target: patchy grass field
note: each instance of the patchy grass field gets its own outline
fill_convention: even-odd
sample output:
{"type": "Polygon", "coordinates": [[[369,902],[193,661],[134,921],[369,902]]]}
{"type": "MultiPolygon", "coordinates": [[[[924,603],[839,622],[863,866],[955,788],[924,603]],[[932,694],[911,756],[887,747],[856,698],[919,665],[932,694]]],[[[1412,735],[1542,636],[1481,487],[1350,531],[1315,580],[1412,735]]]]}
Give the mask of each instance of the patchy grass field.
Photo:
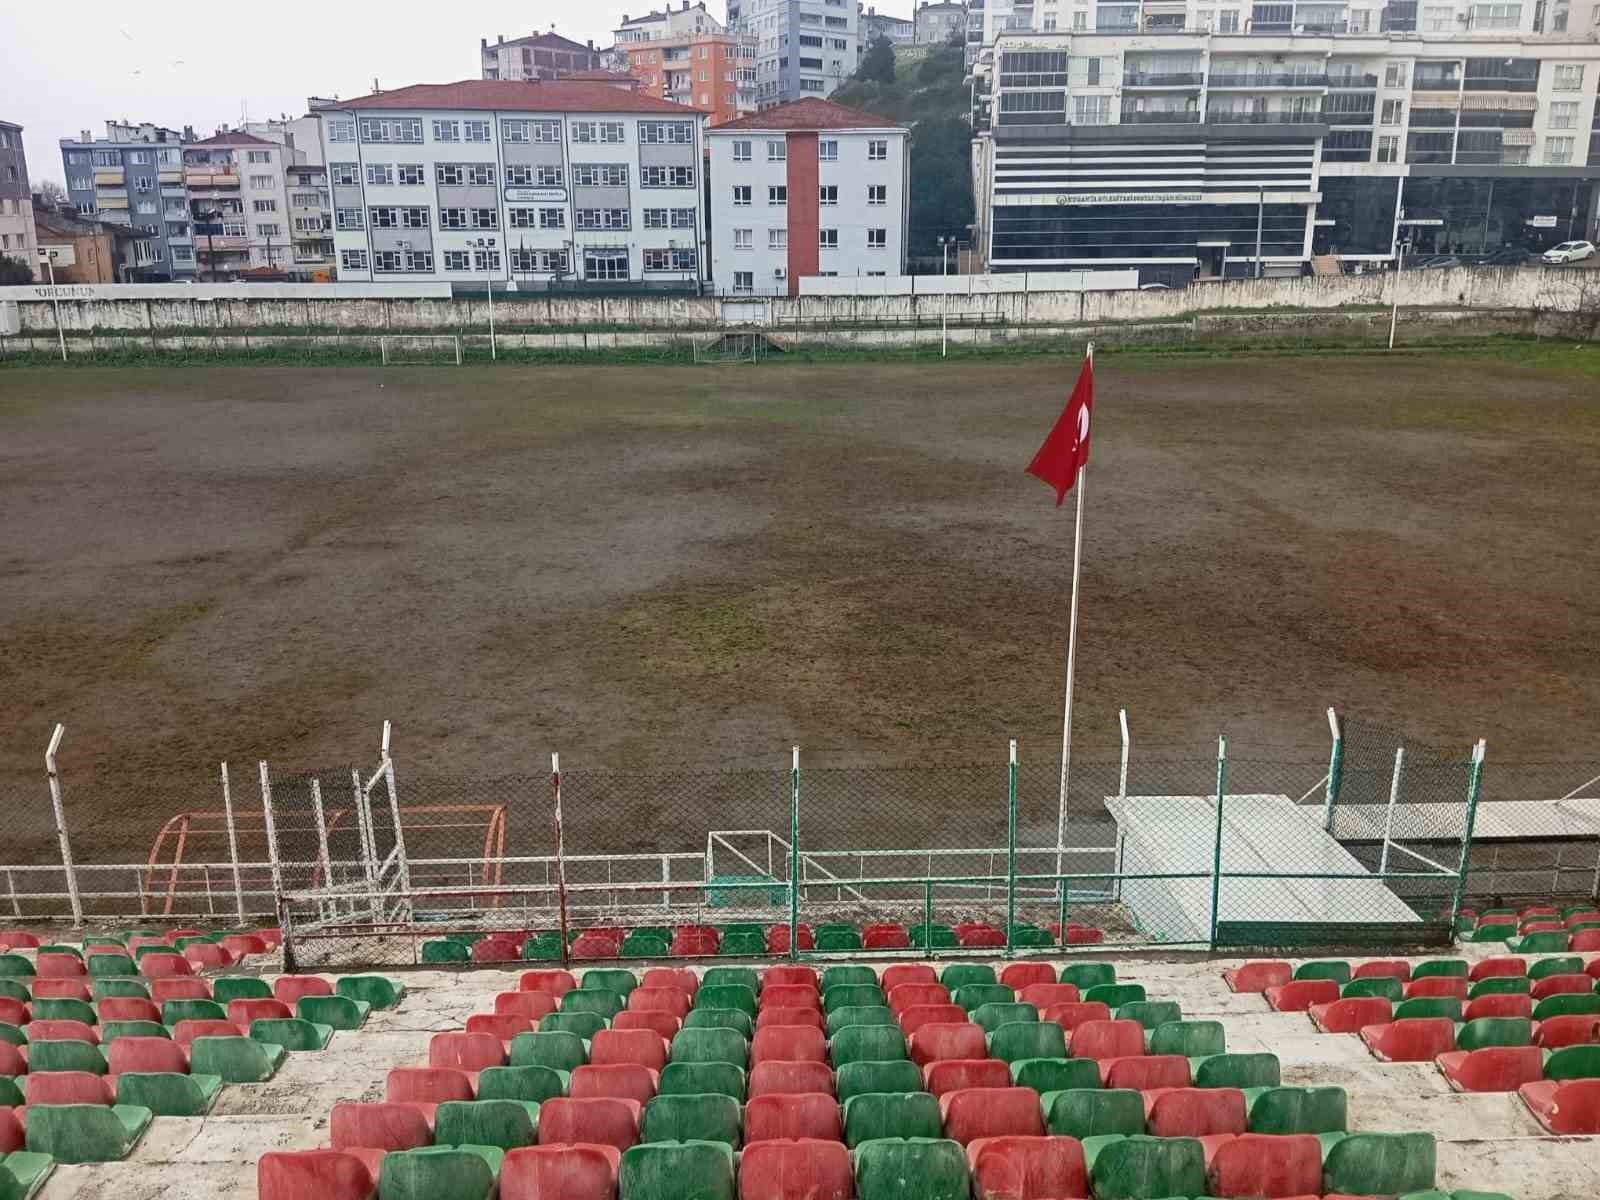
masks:
{"type": "MultiPolygon", "coordinates": [[[[215,802],[214,763],[228,758],[248,784],[259,757],[287,767],[369,761],[388,716],[403,770],[453,775],[542,772],[555,748],[570,766],[782,765],[796,741],[818,762],[995,760],[1011,735],[1035,761],[1055,755],[1070,581],[1071,512],[1021,472],[1070,388],[1073,361],[1033,358],[1020,362],[687,368],[8,370],[0,380],[0,794],[15,813],[5,857],[51,849],[41,754],[54,720],[70,727],[61,762],[73,795],[103,806],[87,822],[75,807],[79,855],[142,851],[182,794],[215,802]]],[[[1116,708],[1126,706],[1141,751],[1201,754],[1221,729],[1247,754],[1323,755],[1323,708],[1338,704],[1462,748],[1479,734],[1507,758],[1568,757],[1599,716],[1600,357],[1593,351],[1528,349],[1487,355],[1104,356],[1088,496],[1077,729],[1086,752],[1114,748],[1116,708]]]]}

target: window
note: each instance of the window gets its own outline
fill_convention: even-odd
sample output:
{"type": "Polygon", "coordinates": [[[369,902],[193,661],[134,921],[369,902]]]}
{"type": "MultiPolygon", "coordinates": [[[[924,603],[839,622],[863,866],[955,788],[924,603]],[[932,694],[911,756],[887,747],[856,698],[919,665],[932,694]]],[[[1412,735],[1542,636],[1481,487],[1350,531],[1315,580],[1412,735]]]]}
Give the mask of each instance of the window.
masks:
{"type": "Polygon", "coordinates": [[[873,139],[868,141],[868,161],[886,161],[888,157],[888,141],[884,139],[873,139]]]}
{"type": "Polygon", "coordinates": [[[1383,100],[1381,114],[1381,124],[1388,126],[1394,126],[1402,123],[1403,113],[1403,102],[1399,100],[1383,100]]]}
{"type": "Polygon", "coordinates": [[[1448,5],[1442,6],[1425,6],[1422,10],[1420,27],[1423,32],[1447,32],[1452,28],[1453,7],[1448,5]]]}
{"type": "Polygon", "coordinates": [[[425,206],[411,206],[400,209],[401,227],[409,229],[430,229],[430,209],[425,206]]]}
{"type": "Polygon", "coordinates": [[[627,248],[585,248],[584,255],[585,278],[591,280],[626,280],[631,278],[627,248]]]}
{"type": "MultiPolygon", "coordinates": [[[[329,120],[328,125],[328,139],[330,143],[352,143],[356,141],[356,131],[354,122],[347,120],[329,120]]],[[[365,267],[364,261],[361,267],[365,267]]]]}
{"type": "Polygon", "coordinates": [[[397,228],[399,224],[399,210],[394,207],[371,207],[368,211],[368,218],[371,229],[388,229],[397,228]]]}
{"type": "Polygon", "coordinates": [[[438,184],[444,186],[458,186],[465,184],[466,174],[465,167],[459,164],[437,164],[436,169],[436,179],[438,184]]]}
{"type": "Polygon", "coordinates": [[[787,206],[787,185],[774,185],[768,187],[768,206],[787,206]]]}
{"type": "Polygon", "coordinates": [[[1553,90],[1560,91],[1572,91],[1581,90],[1584,76],[1584,66],[1580,64],[1559,64],[1554,67],[1553,90]]]}
{"type": "Polygon", "coordinates": [[[1472,11],[1472,26],[1479,29],[1515,29],[1520,26],[1522,6],[1518,4],[1475,4],[1472,11]]]}
{"type": "Polygon", "coordinates": [[[432,272],[434,268],[434,259],[431,251],[412,250],[405,253],[406,270],[413,272],[432,272]]]}
{"type": "MultiPolygon", "coordinates": [[[[460,122],[453,120],[434,120],[432,123],[433,137],[436,142],[459,142],[461,137],[460,122]]],[[[450,269],[449,264],[449,256],[447,252],[446,261],[446,269],[450,269]]],[[[465,255],[463,251],[462,256],[464,261],[465,255]]]]}
{"type": "Polygon", "coordinates": [[[252,150],[247,152],[247,162],[251,164],[269,164],[271,161],[271,151],[252,150]]]}
{"type": "Polygon", "coordinates": [[[539,209],[539,227],[543,229],[564,229],[566,210],[562,208],[551,208],[547,207],[539,209]]]}
{"type": "Polygon", "coordinates": [[[368,269],[368,258],[366,250],[342,250],[340,258],[341,270],[357,270],[364,271],[368,269]]]}
{"type": "MultiPolygon", "coordinates": [[[[1087,30],[1087,14],[1082,11],[1075,11],[1072,15],[1072,28],[1074,32],[1082,32],[1087,30]]],[[[1206,28],[1209,28],[1209,23],[1207,23],[1206,28]]]]}
{"type": "MultiPolygon", "coordinates": [[[[275,183],[274,177],[270,175],[252,175],[249,179],[250,187],[255,190],[269,190],[273,188],[275,183]]],[[[148,190],[148,180],[139,179],[140,190],[148,190]]]]}
{"type": "Polygon", "coordinates": [[[363,211],[360,209],[343,208],[336,210],[335,229],[342,231],[361,231],[365,228],[363,211]]]}
{"type": "Polygon", "coordinates": [[[498,249],[490,250],[477,249],[472,252],[474,270],[480,272],[499,271],[502,267],[502,255],[498,249]]]}
{"type": "Polygon", "coordinates": [[[331,165],[329,169],[333,184],[337,186],[358,186],[360,181],[357,163],[337,163],[331,165]]]}
{"type": "Polygon", "coordinates": [[[693,127],[690,122],[676,121],[642,121],[639,125],[639,140],[641,144],[693,144],[693,127]]]}
{"type": "Polygon", "coordinates": [[[734,245],[735,250],[748,250],[753,248],[753,229],[733,229],[734,245]]]}
{"type": "Polygon", "coordinates": [[[670,271],[681,272],[692,271],[697,268],[697,251],[692,248],[670,248],[666,249],[646,249],[643,256],[644,270],[648,272],[659,272],[670,271]]]}
{"type": "Polygon", "coordinates": [[[867,249],[887,249],[887,230],[882,228],[867,230],[867,249]]]}
{"type": "Polygon", "coordinates": [[[242,237],[246,236],[247,230],[245,223],[241,222],[224,221],[223,226],[223,236],[230,237],[242,237]]]}
{"type": "Polygon", "coordinates": [[[767,162],[781,162],[786,161],[786,140],[767,140],[767,162]]]}
{"type": "Polygon", "coordinates": [[[399,164],[396,169],[397,180],[400,185],[411,186],[419,186],[425,184],[425,167],[421,164],[399,164]]]}
{"type": "Polygon", "coordinates": [[[444,270],[449,271],[466,271],[470,269],[470,257],[468,251],[462,250],[446,250],[443,255],[444,270]]]}
{"type": "Polygon", "coordinates": [[[752,202],[752,188],[748,185],[735,185],[732,189],[734,206],[750,206],[752,202]]]}
{"type": "Polygon", "coordinates": [[[644,229],[669,229],[669,210],[665,208],[648,208],[643,211],[644,229]]]}
{"type": "Polygon", "coordinates": [[[439,213],[439,228],[446,230],[458,230],[467,228],[467,210],[463,208],[440,208],[439,213]]]}
{"type": "Polygon", "coordinates": [[[361,141],[367,143],[419,143],[423,142],[422,123],[419,118],[364,118],[359,119],[361,141]]]}
{"type": "Polygon", "coordinates": [[[575,164],[572,169],[574,187],[627,187],[629,171],[627,164],[575,164]]]}
{"type": "Polygon", "coordinates": [[[258,237],[267,238],[282,237],[282,226],[275,223],[266,223],[264,224],[257,224],[255,228],[258,237]]]}
{"type": "Polygon", "coordinates": [[[568,270],[566,250],[535,250],[519,249],[511,251],[511,263],[513,272],[565,274],[568,270]]]}
{"type": "Polygon", "coordinates": [[[259,213],[271,213],[277,211],[277,207],[276,200],[269,199],[267,200],[256,200],[252,202],[254,212],[259,213]]]}
{"type": "Polygon", "coordinates": [[[625,230],[630,228],[630,215],[628,209],[619,209],[581,208],[576,210],[575,219],[577,230],[625,230]]]}
{"type": "Polygon", "coordinates": [[[366,179],[368,186],[392,185],[394,181],[393,168],[391,164],[367,163],[366,179]]]}
{"type": "Polygon", "coordinates": [[[752,158],[752,143],[747,140],[735,140],[733,144],[733,162],[750,162],[752,158]]]}
{"type": "Polygon", "coordinates": [[[505,168],[505,181],[508,186],[532,186],[534,182],[534,170],[533,166],[523,165],[507,164],[505,168]]]}
{"type": "Polygon", "coordinates": [[[824,185],[819,188],[819,205],[824,206],[836,206],[838,202],[838,187],[834,185],[824,185]]]}
{"type": "Polygon", "coordinates": [[[189,262],[193,261],[193,248],[186,246],[175,246],[171,248],[172,255],[175,262],[189,262]]]}
{"type": "Polygon", "coordinates": [[[1105,95],[1074,95],[1073,123],[1077,125],[1105,125],[1110,123],[1111,119],[1110,97],[1105,95]]]}
{"type": "Polygon", "coordinates": [[[834,162],[838,161],[839,142],[835,139],[821,139],[819,143],[819,161],[834,162]]]}
{"type": "Polygon", "coordinates": [[[641,186],[650,187],[691,188],[695,186],[694,170],[693,166],[647,166],[641,168],[641,186]]]}
{"type": "Polygon", "coordinates": [[[1574,101],[1551,103],[1550,108],[1549,129],[1572,129],[1576,127],[1577,119],[1578,103],[1574,101]]]}
{"type": "Polygon", "coordinates": [[[499,212],[497,208],[473,208],[468,210],[469,228],[481,230],[493,230],[499,228],[499,212]]]}
{"type": "Polygon", "coordinates": [[[466,142],[473,143],[487,143],[491,141],[489,120],[467,120],[462,123],[466,142]]]}
{"type": "Polygon", "coordinates": [[[1569,136],[1563,137],[1547,137],[1545,143],[1545,155],[1546,163],[1550,165],[1570,164],[1573,160],[1573,151],[1575,139],[1569,136]]]}
{"type": "Polygon", "coordinates": [[[1390,88],[1405,87],[1407,83],[1407,65],[1403,63],[1388,63],[1385,70],[1384,86],[1390,88]]]}
{"type": "Polygon", "coordinates": [[[775,228],[768,231],[769,250],[787,250],[787,229],[781,228],[775,228]]]}
{"type": "Polygon", "coordinates": [[[820,229],[819,234],[819,249],[838,249],[838,229],[820,229]]]}
{"type": "Polygon", "coordinates": [[[754,289],[754,273],[750,271],[735,271],[734,276],[734,284],[733,289],[735,293],[752,293],[754,289]]]}
{"type": "Polygon", "coordinates": [[[94,166],[101,167],[121,168],[122,164],[121,155],[116,151],[93,151],[94,166]]]}
{"type": "Polygon", "coordinates": [[[624,140],[624,125],[620,122],[574,121],[571,128],[571,139],[574,143],[583,144],[602,143],[621,144],[624,140]]]}
{"type": "Polygon", "coordinates": [[[466,171],[467,183],[473,186],[494,186],[496,181],[496,168],[494,164],[486,163],[468,164],[466,171]]]}
{"type": "Polygon", "coordinates": [[[501,123],[503,141],[507,143],[520,144],[526,144],[531,140],[530,122],[526,120],[514,119],[504,119],[501,123]]]}
{"type": "Polygon", "coordinates": [[[1239,11],[1225,9],[1218,12],[1218,32],[1227,33],[1236,33],[1239,29],[1239,11]]]}

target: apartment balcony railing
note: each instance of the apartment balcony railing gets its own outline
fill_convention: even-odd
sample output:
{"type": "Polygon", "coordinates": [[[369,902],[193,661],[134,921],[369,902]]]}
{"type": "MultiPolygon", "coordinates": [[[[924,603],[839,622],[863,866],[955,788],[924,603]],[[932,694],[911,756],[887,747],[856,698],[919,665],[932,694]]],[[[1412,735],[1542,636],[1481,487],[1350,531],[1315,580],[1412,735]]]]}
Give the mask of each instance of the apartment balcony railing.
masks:
{"type": "Polygon", "coordinates": [[[1359,75],[1329,75],[1328,80],[1329,89],[1342,90],[1362,90],[1375,89],[1378,85],[1379,80],[1377,74],[1363,74],[1359,75]]]}
{"type": "Polygon", "coordinates": [[[1329,80],[1327,74],[1293,73],[1260,73],[1238,74],[1213,73],[1208,80],[1209,88],[1216,89],[1297,88],[1327,88],[1329,80]]]}
{"type": "Polygon", "coordinates": [[[198,234],[195,238],[196,248],[203,257],[213,251],[219,254],[226,252],[248,251],[250,244],[248,236],[198,234]]]}
{"type": "Polygon", "coordinates": [[[1538,79],[1499,77],[1465,77],[1463,89],[1470,92],[1483,91],[1490,91],[1520,93],[1536,93],[1538,89],[1538,79]]]}
{"type": "Polygon", "coordinates": [[[209,168],[186,168],[184,173],[186,185],[192,188],[216,188],[220,187],[235,188],[239,187],[239,176],[236,171],[226,170],[213,170],[209,168]]]}
{"type": "Polygon", "coordinates": [[[1348,21],[1334,21],[1332,22],[1303,22],[1295,25],[1293,31],[1298,33],[1310,35],[1344,34],[1350,32],[1348,21]]]}
{"type": "Polygon", "coordinates": [[[1244,112],[1211,110],[1207,112],[1205,119],[1207,124],[1234,125],[1301,125],[1324,124],[1328,118],[1320,111],[1310,112],[1244,112]]]}
{"type": "Polygon", "coordinates": [[[1180,87],[1187,88],[1198,88],[1204,79],[1201,72],[1159,72],[1131,70],[1124,72],[1123,85],[1127,87],[1148,88],[1180,87]]]}
{"type": "Polygon", "coordinates": [[[1120,119],[1122,124],[1181,124],[1200,123],[1201,115],[1197,110],[1171,110],[1141,111],[1123,110],[1120,119]]]}

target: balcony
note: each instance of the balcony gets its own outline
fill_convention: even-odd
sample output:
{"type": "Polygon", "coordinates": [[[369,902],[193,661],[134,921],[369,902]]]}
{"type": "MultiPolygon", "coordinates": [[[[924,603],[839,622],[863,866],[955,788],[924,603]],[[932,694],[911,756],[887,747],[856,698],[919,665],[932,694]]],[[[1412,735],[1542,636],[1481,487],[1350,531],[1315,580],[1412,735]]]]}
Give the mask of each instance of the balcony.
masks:
{"type": "Polygon", "coordinates": [[[1467,76],[1464,81],[1464,90],[1471,92],[1483,92],[1537,93],[1538,88],[1538,78],[1480,77],[1467,76]]]}
{"type": "Polygon", "coordinates": [[[197,248],[203,257],[214,250],[218,253],[248,251],[251,242],[247,236],[225,235],[210,235],[201,233],[196,235],[194,240],[197,248]]]}
{"type": "Polygon", "coordinates": [[[1229,125],[1318,125],[1327,123],[1327,116],[1321,112],[1238,112],[1213,110],[1206,113],[1205,120],[1206,124],[1229,125]]]}
{"type": "Polygon", "coordinates": [[[97,187],[111,186],[116,187],[124,186],[125,180],[125,173],[123,168],[119,167],[111,168],[97,166],[94,170],[94,181],[97,187]]]}
{"type": "Polygon", "coordinates": [[[1378,76],[1374,74],[1364,74],[1360,75],[1329,75],[1328,80],[1328,88],[1335,90],[1368,90],[1375,89],[1378,85],[1378,76]]]}
{"type": "Polygon", "coordinates": [[[1123,86],[1137,88],[1198,88],[1204,79],[1200,72],[1165,72],[1134,70],[1127,70],[1123,77],[1123,86]]]}
{"type": "Polygon", "coordinates": [[[1200,124],[1201,114],[1196,110],[1174,110],[1144,111],[1122,110],[1119,121],[1123,124],[1200,124]]]}
{"type": "Polygon", "coordinates": [[[1309,89],[1322,89],[1328,86],[1327,74],[1277,73],[1230,74],[1212,73],[1207,82],[1212,90],[1248,90],[1270,88],[1309,89]]]}
{"type": "Polygon", "coordinates": [[[238,172],[226,168],[190,167],[184,170],[185,184],[192,189],[232,188],[237,189],[240,185],[238,172]]]}

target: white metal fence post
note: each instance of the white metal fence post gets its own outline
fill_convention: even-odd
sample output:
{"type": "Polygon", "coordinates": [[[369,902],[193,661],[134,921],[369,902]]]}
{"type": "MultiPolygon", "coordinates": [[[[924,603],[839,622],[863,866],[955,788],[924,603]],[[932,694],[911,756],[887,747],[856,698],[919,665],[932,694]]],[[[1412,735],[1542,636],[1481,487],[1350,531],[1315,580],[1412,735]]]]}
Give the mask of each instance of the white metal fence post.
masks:
{"type": "Polygon", "coordinates": [[[63,868],[65,873],[74,925],[81,927],[83,923],[83,915],[68,831],[64,813],[64,806],[56,760],[56,754],[65,731],[64,725],[58,723],[55,727],[45,754],[45,760],[63,868]]]}
{"type": "Polygon", "coordinates": [[[1387,875],[1394,815],[1400,789],[1404,758],[1404,746],[1396,748],[1390,794],[1386,812],[1380,861],[1380,875],[1387,875]]]}
{"type": "MultiPolygon", "coordinates": [[[[1121,750],[1118,797],[1120,801],[1127,801],[1127,784],[1131,744],[1126,709],[1119,709],[1119,724],[1121,739],[1121,750]]],[[[1126,836],[1119,825],[1117,840],[1115,866],[1116,878],[1113,882],[1113,894],[1120,903],[1122,892],[1122,875],[1124,867],[1124,861],[1126,836]]]]}
{"type": "Polygon", "coordinates": [[[409,868],[395,781],[393,763],[390,751],[390,722],[385,720],[383,728],[382,751],[385,781],[394,825],[396,850],[398,861],[400,885],[403,892],[410,893],[409,868]]]}
{"type": "Polygon", "coordinates": [[[259,776],[268,853],[276,908],[281,915],[283,907],[282,875],[276,831],[268,762],[262,759],[259,763],[259,776]]]}
{"type": "Polygon", "coordinates": [[[237,833],[232,803],[228,764],[222,761],[220,768],[225,819],[234,887],[238,925],[242,928],[246,922],[242,886],[242,877],[238,851],[237,833]]]}
{"type": "Polygon", "coordinates": [[[330,891],[333,885],[331,870],[331,861],[324,810],[320,788],[320,780],[314,777],[311,781],[311,795],[314,819],[317,826],[320,860],[322,873],[321,888],[330,891]]]}
{"type": "Polygon", "coordinates": [[[364,785],[358,768],[352,768],[353,801],[358,839],[358,847],[363,866],[363,872],[369,898],[376,905],[376,880],[374,872],[374,862],[375,852],[364,785]]]}

